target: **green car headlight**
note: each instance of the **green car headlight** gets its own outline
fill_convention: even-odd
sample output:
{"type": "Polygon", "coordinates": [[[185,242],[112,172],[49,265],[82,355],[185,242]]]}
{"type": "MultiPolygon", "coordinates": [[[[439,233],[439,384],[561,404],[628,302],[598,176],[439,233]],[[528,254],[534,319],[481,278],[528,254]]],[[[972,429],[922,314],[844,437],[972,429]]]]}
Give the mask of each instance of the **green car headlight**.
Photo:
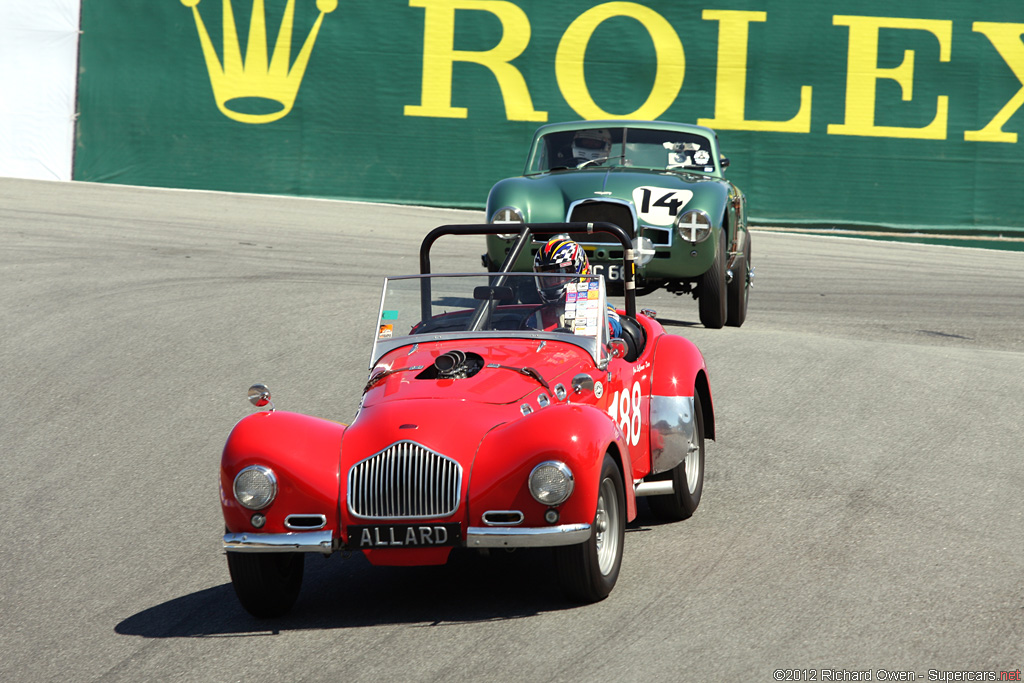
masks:
{"type": "Polygon", "coordinates": [[[567,465],[558,461],[545,461],[534,468],[529,477],[529,488],[532,496],[539,502],[545,505],[554,506],[565,502],[573,492],[574,486],[573,474],[567,465]]]}
{"type": "Polygon", "coordinates": [[[496,225],[508,225],[512,233],[497,235],[502,239],[512,239],[517,235],[522,225],[525,221],[521,211],[514,207],[503,207],[494,213],[490,219],[490,223],[496,225]]]}
{"type": "Polygon", "coordinates": [[[691,210],[683,213],[678,216],[675,222],[675,227],[680,238],[688,242],[695,244],[704,241],[711,235],[712,229],[712,224],[710,218],[704,211],[698,210],[691,210]]]}
{"type": "Polygon", "coordinates": [[[260,510],[270,505],[276,497],[278,489],[275,474],[268,468],[256,464],[245,468],[236,475],[233,485],[234,498],[244,507],[251,510],[260,510]]]}

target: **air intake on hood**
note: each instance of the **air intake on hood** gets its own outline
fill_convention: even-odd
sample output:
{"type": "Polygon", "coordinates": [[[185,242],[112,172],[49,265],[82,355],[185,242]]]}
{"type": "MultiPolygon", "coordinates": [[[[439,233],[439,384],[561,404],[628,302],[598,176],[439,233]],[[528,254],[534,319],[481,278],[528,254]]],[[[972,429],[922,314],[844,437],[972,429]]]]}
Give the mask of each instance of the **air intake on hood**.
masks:
{"type": "Polygon", "coordinates": [[[484,365],[484,360],[480,355],[473,352],[464,352],[457,350],[452,350],[438,356],[433,363],[416,376],[417,379],[463,379],[474,376],[484,365]]]}
{"type": "Polygon", "coordinates": [[[399,518],[433,518],[449,516],[458,509],[461,489],[462,467],[455,461],[411,441],[399,441],[377,454],[358,463],[350,470],[348,480],[348,507],[353,514],[360,517],[380,519],[399,518]]]}

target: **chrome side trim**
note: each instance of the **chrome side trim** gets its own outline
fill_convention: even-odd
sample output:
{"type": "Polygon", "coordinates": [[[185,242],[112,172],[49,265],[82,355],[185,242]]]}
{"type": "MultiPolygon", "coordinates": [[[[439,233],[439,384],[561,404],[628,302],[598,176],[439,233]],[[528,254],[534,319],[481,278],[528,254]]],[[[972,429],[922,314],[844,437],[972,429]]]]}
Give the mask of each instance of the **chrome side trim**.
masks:
{"type": "MultiPolygon", "coordinates": [[[[650,417],[651,430],[658,433],[663,447],[657,450],[652,449],[652,473],[654,474],[670,470],[682,462],[689,451],[689,447],[694,437],[694,400],[692,396],[651,396],[650,417]]],[[[652,444],[656,439],[652,438],[652,444]]]]}
{"type": "Polygon", "coordinates": [[[315,552],[330,555],[334,549],[332,531],[328,530],[320,531],[285,533],[228,533],[223,536],[223,550],[227,552],[247,552],[252,553],[275,552],[315,552]]]}
{"type": "Polygon", "coordinates": [[[548,547],[580,544],[591,537],[591,524],[568,524],[550,527],[538,528],[490,527],[469,527],[466,539],[467,547],[474,548],[548,547]]]}

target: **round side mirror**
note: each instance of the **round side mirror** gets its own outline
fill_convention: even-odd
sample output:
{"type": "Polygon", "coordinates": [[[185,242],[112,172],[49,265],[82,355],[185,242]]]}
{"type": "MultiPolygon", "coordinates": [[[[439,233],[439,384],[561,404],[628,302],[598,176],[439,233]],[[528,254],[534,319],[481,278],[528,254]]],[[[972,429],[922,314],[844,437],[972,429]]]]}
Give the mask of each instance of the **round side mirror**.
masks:
{"type": "Polygon", "coordinates": [[[609,352],[613,358],[621,358],[625,356],[627,352],[627,346],[625,340],[618,338],[612,338],[608,344],[609,352]]]}
{"type": "Polygon", "coordinates": [[[571,383],[574,393],[579,394],[586,390],[587,391],[593,391],[594,387],[594,381],[592,377],[585,373],[580,373],[573,377],[571,383]]]}
{"type": "Polygon", "coordinates": [[[256,407],[264,407],[270,404],[270,400],[271,396],[268,387],[264,384],[258,383],[250,386],[248,393],[248,400],[256,407]]]}

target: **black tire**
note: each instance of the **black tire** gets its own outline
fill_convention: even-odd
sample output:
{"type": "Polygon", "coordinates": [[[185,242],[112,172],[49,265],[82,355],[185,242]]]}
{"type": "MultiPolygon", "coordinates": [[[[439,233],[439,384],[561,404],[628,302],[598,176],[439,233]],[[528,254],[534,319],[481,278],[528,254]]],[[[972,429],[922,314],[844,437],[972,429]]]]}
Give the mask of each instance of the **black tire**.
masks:
{"type": "Polygon", "coordinates": [[[673,494],[648,497],[648,504],[653,514],[662,519],[677,521],[689,518],[696,511],[701,499],[704,477],[705,450],[703,416],[699,395],[695,393],[694,398],[695,442],[692,446],[697,448],[673,469],[653,479],[658,480],[671,479],[673,483],[673,494]],[[687,471],[688,461],[692,472],[687,471]]]}
{"type": "Polygon", "coordinates": [[[580,544],[556,548],[556,564],[560,582],[564,595],[572,601],[590,603],[604,599],[612,590],[617,580],[622,562],[626,514],[624,487],[622,477],[612,457],[606,453],[599,481],[598,504],[590,539],[580,544]]]}
{"type": "Polygon", "coordinates": [[[698,300],[700,321],[706,328],[719,329],[723,327],[726,318],[725,243],[725,232],[723,228],[715,259],[706,272],[700,276],[697,294],[698,300]]]}
{"type": "Polygon", "coordinates": [[[726,325],[733,327],[740,327],[744,322],[747,314],[750,286],[748,274],[750,259],[750,239],[748,234],[745,249],[745,253],[737,258],[733,267],[733,280],[728,284],[727,299],[727,314],[726,325]]]}
{"type": "Polygon", "coordinates": [[[244,609],[256,618],[280,617],[289,612],[298,597],[303,577],[304,553],[244,553],[228,552],[227,556],[229,570],[236,595],[244,609]]]}

